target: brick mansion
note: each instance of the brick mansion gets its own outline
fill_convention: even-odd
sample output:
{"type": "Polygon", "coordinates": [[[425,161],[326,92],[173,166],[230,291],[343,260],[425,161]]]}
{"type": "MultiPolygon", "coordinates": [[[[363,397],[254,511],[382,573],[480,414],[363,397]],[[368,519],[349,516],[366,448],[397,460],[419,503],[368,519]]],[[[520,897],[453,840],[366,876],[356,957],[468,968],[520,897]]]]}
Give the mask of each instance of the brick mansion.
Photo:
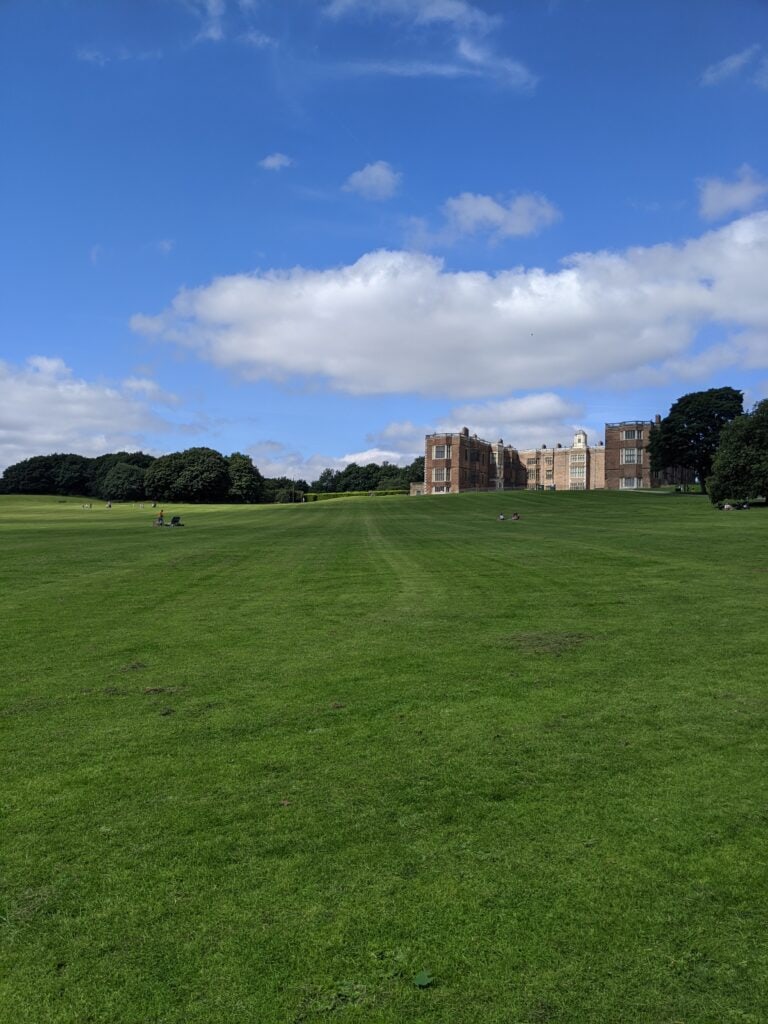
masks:
{"type": "Polygon", "coordinates": [[[586,431],[577,430],[570,447],[557,446],[520,450],[502,441],[490,442],[469,433],[466,427],[456,433],[428,434],[425,439],[425,485],[413,485],[423,494],[440,494],[474,490],[532,489],[549,490],[637,489],[658,487],[663,483],[692,483],[692,476],[678,469],[651,473],[648,446],[650,431],[661,419],[658,415],[654,421],[629,421],[605,424],[605,441],[590,447],[586,431]]]}

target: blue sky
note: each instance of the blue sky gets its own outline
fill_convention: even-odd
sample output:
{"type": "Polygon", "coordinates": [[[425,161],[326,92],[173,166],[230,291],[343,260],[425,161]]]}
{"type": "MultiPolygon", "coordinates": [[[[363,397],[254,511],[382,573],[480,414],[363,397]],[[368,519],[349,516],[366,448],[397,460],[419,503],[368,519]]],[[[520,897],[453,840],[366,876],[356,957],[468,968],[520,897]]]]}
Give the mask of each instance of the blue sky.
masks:
{"type": "Polygon", "coordinates": [[[726,384],[743,389],[750,404],[768,394],[768,4],[756,0],[240,0],[8,0],[0,5],[2,289],[0,308],[0,467],[39,452],[144,449],[156,454],[194,445],[249,452],[265,473],[315,477],[323,467],[373,459],[405,462],[421,451],[425,430],[462,427],[521,446],[567,441],[578,426],[599,438],[605,421],[652,416],[685,392],[726,384]]]}

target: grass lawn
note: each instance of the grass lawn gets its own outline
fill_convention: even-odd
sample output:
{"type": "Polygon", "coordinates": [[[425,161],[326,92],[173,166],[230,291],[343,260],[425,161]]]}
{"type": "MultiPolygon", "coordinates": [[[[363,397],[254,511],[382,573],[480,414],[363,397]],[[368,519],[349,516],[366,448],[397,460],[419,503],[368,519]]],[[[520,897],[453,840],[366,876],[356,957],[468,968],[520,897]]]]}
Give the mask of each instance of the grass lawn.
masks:
{"type": "Polygon", "coordinates": [[[79,499],[0,497],[0,716],[2,768],[0,1021],[18,1024],[306,1024],[321,1022],[401,1024],[761,1024],[768,1019],[767,889],[768,777],[768,511],[718,513],[701,497],[616,492],[359,499],[281,507],[170,507],[185,516],[186,529],[152,529],[152,510],[120,506],[83,511],[79,499]],[[498,511],[522,513],[520,523],[496,522],[498,511]]]}

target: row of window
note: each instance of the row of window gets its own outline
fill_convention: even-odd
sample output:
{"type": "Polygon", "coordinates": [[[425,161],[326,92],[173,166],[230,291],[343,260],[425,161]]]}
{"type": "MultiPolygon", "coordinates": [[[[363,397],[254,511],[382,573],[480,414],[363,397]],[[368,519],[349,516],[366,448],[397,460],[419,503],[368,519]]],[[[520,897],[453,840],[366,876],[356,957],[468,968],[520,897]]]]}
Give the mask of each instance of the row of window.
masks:
{"type": "Polygon", "coordinates": [[[642,440],[645,432],[641,429],[627,429],[622,431],[621,432],[621,440],[642,440]]]}
{"type": "Polygon", "coordinates": [[[624,478],[620,478],[619,483],[619,489],[635,489],[642,488],[642,478],[630,477],[626,477],[624,478]]]}
{"type": "Polygon", "coordinates": [[[627,465],[641,464],[643,460],[643,448],[624,448],[620,450],[620,464],[627,465]]]}

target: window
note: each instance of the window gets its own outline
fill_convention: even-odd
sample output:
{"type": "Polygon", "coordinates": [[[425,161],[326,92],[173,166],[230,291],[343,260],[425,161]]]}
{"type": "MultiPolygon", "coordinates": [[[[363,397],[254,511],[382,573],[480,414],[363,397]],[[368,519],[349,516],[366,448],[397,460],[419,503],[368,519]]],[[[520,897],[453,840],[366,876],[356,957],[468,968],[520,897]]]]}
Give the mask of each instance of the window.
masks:
{"type": "Polygon", "coordinates": [[[622,440],[635,440],[637,436],[637,431],[634,429],[629,429],[622,431],[622,440]]]}
{"type": "Polygon", "coordinates": [[[536,464],[538,458],[534,457],[528,457],[526,461],[527,465],[532,465],[536,464]]]}
{"type": "Polygon", "coordinates": [[[433,481],[440,482],[450,479],[450,475],[449,471],[444,468],[435,467],[433,470],[433,481]]]}
{"type": "Polygon", "coordinates": [[[585,477],[585,465],[577,465],[571,464],[570,469],[570,476],[573,478],[581,478],[585,477]]]}
{"type": "Polygon", "coordinates": [[[620,478],[619,485],[620,483],[620,489],[636,489],[641,486],[642,481],[640,479],[633,477],[627,477],[623,478],[620,478]]]}
{"type": "Polygon", "coordinates": [[[552,480],[553,478],[553,470],[547,470],[545,474],[545,478],[548,480],[552,480]]]}
{"type": "Polygon", "coordinates": [[[446,485],[438,485],[433,488],[433,493],[450,493],[450,486],[446,485]]]}
{"type": "Polygon", "coordinates": [[[633,465],[642,463],[642,449],[630,448],[621,449],[620,460],[620,464],[625,465],[633,465]]]}
{"type": "Polygon", "coordinates": [[[433,448],[433,459],[438,460],[447,459],[451,457],[451,444],[445,445],[435,445],[433,448]]]}
{"type": "Polygon", "coordinates": [[[573,491],[576,490],[585,490],[586,486],[585,482],[581,481],[570,481],[569,489],[573,491]]]}

